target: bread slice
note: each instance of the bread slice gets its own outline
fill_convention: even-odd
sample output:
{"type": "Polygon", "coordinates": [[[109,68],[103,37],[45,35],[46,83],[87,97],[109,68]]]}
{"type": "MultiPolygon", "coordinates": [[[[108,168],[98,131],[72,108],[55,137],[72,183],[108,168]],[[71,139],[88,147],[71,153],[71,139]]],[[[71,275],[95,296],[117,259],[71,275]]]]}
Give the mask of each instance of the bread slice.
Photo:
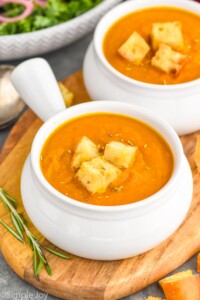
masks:
{"type": "Polygon", "coordinates": [[[200,173],[200,135],[198,135],[196,141],[195,152],[194,157],[198,172],[200,173]]]}
{"type": "Polygon", "coordinates": [[[119,168],[127,168],[131,166],[135,159],[137,148],[137,147],[126,145],[125,144],[120,142],[113,141],[107,144],[106,144],[104,153],[105,159],[119,168]]]}
{"type": "Polygon", "coordinates": [[[72,167],[76,169],[80,167],[83,162],[88,161],[98,156],[99,154],[97,145],[91,141],[88,137],[84,136],[83,136],[76,148],[75,152],[72,159],[72,167]]]}
{"type": "Polygon", "coordinates": [[[136,65],[139,65],[147,54],[149,52],[150,48],[149,46],[143,38],[136,32],[134,32],[125,42],[118,50],[118,52],[122,57],[136,65]]]}
{"type": "Polygon", "coordinates": [[[121,171],[116,167],[111,164],[104,159],[104,157],[97,157],[88,162],[83,162],[81,166],[76,175],[79,180],[82,184],[89,192],[93,194],[96,193],[104,193],[109,185],[120,175],[121,171]]]}
{"type": "Polygon", "coordinates": [[[161,44],[154,57],[152,58],[151,63],[154,67],[166,73],[171,73],[177,76],[188,61],[188,56],[172,50],[168,45],[162,44],[161,44]]]}
{"type": "Polygon", "coordinates": [[[163,290],[166,298],[166,300],[199,300],[200,298],[200,279],[198,275],[193,275],[191,270],[187,270],[189,271],[180,272],[175,274],[160,281],[159,282],[159,283],[163,290]]]}
{"type": "Polygon", "coordinates": [[[152,46],[155,51],[159,48],[160,44],[166,44],[175,50],[182,50],[184,46],[184,42],[182,32],[182,26],[181,22],[177,21],[176,22],[156,23],[153,24],[151,35],[152,41],[152,46]]]}

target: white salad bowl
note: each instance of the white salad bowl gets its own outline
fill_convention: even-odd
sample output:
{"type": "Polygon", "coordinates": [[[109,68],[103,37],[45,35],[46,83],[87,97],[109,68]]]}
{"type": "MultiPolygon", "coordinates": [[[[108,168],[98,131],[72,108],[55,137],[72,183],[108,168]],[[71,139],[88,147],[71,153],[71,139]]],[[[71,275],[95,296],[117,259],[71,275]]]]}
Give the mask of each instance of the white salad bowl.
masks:
{"type": "Polygon", "coordinates": [[[101,17],[110,9],[122,0],[105,0],[94,8],[83,14],[75,18],[58,25],[54,26],[44,29],[27,33],[18,34],[10,35],[4,35],[0,36],[0,61],[10,60],[33,56],[55,50],[62,47],[67,45],[77,40],[93,30],[96,24],[101,17]]]}
{"type": "Polygon", "coordinates": [[[189,133],[200,129],[200,79],[195,80],[185,83],[170,85],[158,85],[141,82],[130,78],[117,71],[106,59],[103,52],[103,41],[106,33],[113,24],[122,17],[132,12],[145,8],[160,6],[165,6],[181,8],[199,15],[200,17],[200,4],[189,0],[130,0],[115,7],[104,16],[99,23],[95,31],[93,41],[89,47],[84,60],[84,81],[89,94],[93,100],[107,99],[122,102],[128,102],[150,110],[162,117],[169,122],[180,135],[189,133]]]}
{"type": "Polygon", "coordinates": [[[41,59],[33,59],[19,65],[12,74],[12,82],[22,97],[27,103],[45,122],[36,135],[33,142],[31,152],[24,166],[21,179],[21,193],[25,209],[36,228],[51,242],[62,249],[79,256],[91,259],[106,260],[118,260],[140,254],[156,246],[166,239],[179,227],[186,215],[191,203],[193,188],[193,182],[190,168],[183,151],[181,143],[176,133],[170,125],[152,113],[142,108],[126,103],[107,101],[92,102],[76,105],[66,110],[54,77],[45,61],[41,59]],[[76,117],[99,112],[105,112],[120,114],[138,119],[152,127],[163,136],[171,148],[174,158],[174,168],[172,176],[166,185],[154,195],[136,203],[116,206],[100,206],[81,203],[62,194],[49,184],[43,175],[40,166],[40,160],[41,150],[47,138],[59,125],[76,117]]]}

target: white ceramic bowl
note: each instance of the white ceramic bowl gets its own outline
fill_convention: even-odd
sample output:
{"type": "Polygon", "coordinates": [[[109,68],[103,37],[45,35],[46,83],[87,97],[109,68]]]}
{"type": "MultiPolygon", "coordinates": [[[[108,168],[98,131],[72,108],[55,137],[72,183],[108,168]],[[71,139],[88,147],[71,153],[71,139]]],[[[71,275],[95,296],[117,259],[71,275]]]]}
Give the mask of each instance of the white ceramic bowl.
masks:
{"type": "Polygon", "coordinates": [[[23,98],[43,120],[47,120],[37,133],[32,146],[31,153],[26,162],[22,173],[21,184],[21,192],[24,205],[29,216],[36,228],[50,241],[59,247],[69,252],[85,258],[103,260],[113,260],[125,258],[142,253],[158,245],[175,231],[183,220],[190,206],[193,187],[191,171],[183,152],[181,143],[177,135],[169,124],[142,108],[126,103],[105,101],[93,102],[77,105],[68,109],[65,109],[56,84],[47,64],[42,59],[34,59],[24,63],[17,67],[12,75],[13,84],[23,98]],[[163,188],[151,197],[136,203],[118,206],[99,206],[82,203],[72,199],[60,193],[49,184],[43,175],[40,168],[40,155],[43,144],[52,132],[61,124],[75,117],[94,112],[110,112],[124,115],[138,119],[150,125],[164,137],[170,146],[174,156],[175,167],[171,178],[163,188]],[[57,115],[48,119],[52,113],[52,95],[58,109],[53,112],[57,115]],[[48,92],[43,88],[46,84],[45,79],[49,84],[48,92]],[[45,108],[45,114],[41,105],[41,98],[45,108]],[[58,114],[57,110],[63,110],[58,114]]]}
{"type": "Polygon", "coordinates": [[[107,13],[101,20],[96,28],[93,41],[89,48],[85,57],[84,66],[84,81],[90,96],[94,100],[108,99],[118,101],[125,101],[151,110],[167,120],[180,135],[189,133],[200,129],[200,79],[185,83],[173,85],[160,85],[144,83],[127,77],[119,72],[111,66],[104,56],[102,48],[103,40],[107,31],[114,22],[123,16],[143,8],[158,6],[168,6],[181,8],[195,13],[200,15],[200,4],[189,0],[131,0],[119,5],[107,13]]]}
{"type": "Polygon", "coordinates": [[[41,54],[55,50],[71,43],[77,40],[85,35],[92,30],[95,26],[98,20],[111,8],[115,5],[122,1],[120,0],[104,0],[103,2],[94,8],[87,12],[71,20],[55,26],[46,29],[35,31],[30,33],[26,33],[13,35],[0,36],[0,61],[17,59],[36,55],[41,54]]]}

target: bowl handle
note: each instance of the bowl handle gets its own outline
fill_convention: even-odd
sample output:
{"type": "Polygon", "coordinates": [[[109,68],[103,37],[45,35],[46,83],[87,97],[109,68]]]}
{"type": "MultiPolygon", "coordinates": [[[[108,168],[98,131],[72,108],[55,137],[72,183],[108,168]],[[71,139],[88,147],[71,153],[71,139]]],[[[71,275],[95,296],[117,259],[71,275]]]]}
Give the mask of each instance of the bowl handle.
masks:
{"type": "Polygon", "coordinates": [[[41,58],[33,58],[22,63],[15,68],[11,76],[11,80],[14,86],[22,98],[25,102],[36,114],[39,117],[44,121],[48,120],[48,119],[57,114],[57,113],[66,109],[66,107],[55,77],[51,68],[47,61],[41,58]]]}

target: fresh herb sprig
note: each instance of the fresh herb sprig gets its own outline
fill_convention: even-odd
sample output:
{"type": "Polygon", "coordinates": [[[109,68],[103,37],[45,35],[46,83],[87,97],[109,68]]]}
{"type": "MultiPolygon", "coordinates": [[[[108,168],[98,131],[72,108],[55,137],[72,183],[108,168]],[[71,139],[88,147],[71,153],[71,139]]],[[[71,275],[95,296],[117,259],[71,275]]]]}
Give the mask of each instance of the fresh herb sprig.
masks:
{"type": "Polygon", "coordinates": [[[42,243],[39,240],[28,228],[22,214],[18,213],[16,209],[17,201],[9,195],[0,187],[0,199],[4,205],[7,210],[10,214],[12,222],[15,228],[15,230],[8,225],[0,218],[0,224],[4,226],[11,234],[21,242],[25,244],[25,240],[24,236],[26,236],[30,246],[33,251],[33,265],[34,275],[37,280],[39,280],[39,274],[43,265],[50,276],[52,271],[50,266],[47,261],[46,257],[43,251],[43,249],[61,258],[65,259],[69,259],[69,257],[54,250],[46,246],[42,243]]]}

